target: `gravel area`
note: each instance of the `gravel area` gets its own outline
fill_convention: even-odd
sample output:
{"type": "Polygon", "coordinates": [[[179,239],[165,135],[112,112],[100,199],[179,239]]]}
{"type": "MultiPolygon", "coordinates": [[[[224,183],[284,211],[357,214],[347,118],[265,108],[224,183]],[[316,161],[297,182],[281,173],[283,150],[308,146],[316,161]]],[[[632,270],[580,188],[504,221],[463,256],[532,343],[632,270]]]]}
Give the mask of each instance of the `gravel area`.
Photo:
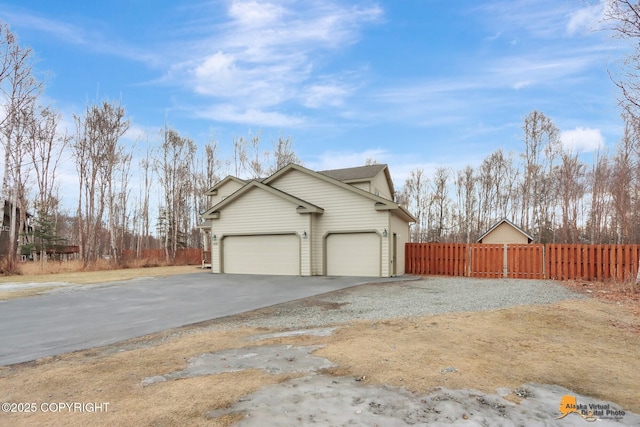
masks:
{"type": "Polygon", "coordinates": [[[573,292],[554,281],[505,279],[484,279],[457,277],[438,277],[437,276],[397,282],[366,284],[310,298],[277,305],[245,314],[223,319],[215,326],[233,327],[242,326],[280,328],[293,328],[334,325],[356,320],[373,320],[447,313],[495,310],[520,305],[549,304],[568,299],[585,299],[583,295],[573,292]]]}

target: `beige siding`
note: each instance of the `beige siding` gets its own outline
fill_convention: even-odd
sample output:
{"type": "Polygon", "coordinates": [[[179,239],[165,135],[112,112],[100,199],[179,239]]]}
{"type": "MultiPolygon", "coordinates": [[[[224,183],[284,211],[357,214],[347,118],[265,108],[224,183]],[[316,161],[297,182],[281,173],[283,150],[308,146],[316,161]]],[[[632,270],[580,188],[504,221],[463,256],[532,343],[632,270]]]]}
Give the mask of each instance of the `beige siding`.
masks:
{"type": "MultiPolygon", "coordinates": [[[[312,259],[311,274],[316,275],[325,275],[324,251],[325,237],[329,234],[338,232],[371,231],[376,231],[381,234],[385,228],[389,228],[389,211],[375,211],[375,202],[367,197],[356,194],[351,191],[296,170],[292,170],[268,184],[274,187],[323,208],[324,213],[315,217],[311,242],[312,259]]],[[[389,238],[383,238],[381,246],[382,268],[382,277],[390,276],[389,267],[389,238]]]]}
{"type": "Polygon", "coordinates": [[[490,233],[482,239],[482,243],[496,243],[500,244],[503,243],[514,243],[516,244],[521,243],[528,244],[528,238],[520,232],[507,223],[503,222],[490,233]]]}
{"type": "Polygon", "coordinates": [[[357,188],[361,189],[375,195],[391,200],[393,200],[385,175],[384,170],[374,177],[371,181],[349,183],[357,188]]]}
{"type": "MultiPolygon", "coordinates": [[[[301,237],[306,230],[308,237],[311,224],[310,214],[297,214],[295,204],[260,188],[253,188],[225,207],[221,212],[219,219],[212,220],[212,273],[221,272],[222,266],[222,256],[220,242],[225,236],[242,235],[254,235],[294,233],[301,237]],[[214,234],[218,241],[213,241],[214,234]]],[[[304,239],[300,238],[300,270],[302,275],[310,275],[310,238],[304,239]]]]}
{"type": "Polygon", "coordinates": [[[374,177],[371,183],[372,187],[371,192],[375,194],[377,191],[379,196],[393,201],[393,197],[389,188],[388,182],[387,182],[385,174],[383,170],[374,177]]]}
{"type": "Polygon", "coordinates": [[[355,187],[371,193],[372,193],[370,182],[366,181],[368,182],[363,182],[353,183],[349,184],[352,185],[355,187]]]}
{"type": "Polygon", "coordinates": [[[215,196],[209,196],[209,207],[211,207],[222,201],[227,197],[239,189],[244,185],[234,180],[230,180],[217,189],[219,193],[215,196]]]}

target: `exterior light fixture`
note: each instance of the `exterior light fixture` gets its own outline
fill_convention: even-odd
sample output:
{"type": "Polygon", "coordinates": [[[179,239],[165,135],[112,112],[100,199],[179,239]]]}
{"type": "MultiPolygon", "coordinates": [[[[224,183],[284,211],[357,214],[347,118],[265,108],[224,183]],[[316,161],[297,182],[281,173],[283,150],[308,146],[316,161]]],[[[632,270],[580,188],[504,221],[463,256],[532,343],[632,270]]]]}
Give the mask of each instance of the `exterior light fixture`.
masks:
{"type": "Polygon", "coordinates": [[[214,233],[213,235],[213,240],[214,242],[217,241],[217,237],[214,233]]]}
{"type": "Polygon", "coordinates": [[[386,238],[388,235],[388,233],[386,227],[383,231],[382,236],[386,238]]]}
{"type": "Polygon", "coordinates": [[[304,231],[302,235],[303,240],[304,239],[307,239],[308,236],[306,231],[304,231]]]}

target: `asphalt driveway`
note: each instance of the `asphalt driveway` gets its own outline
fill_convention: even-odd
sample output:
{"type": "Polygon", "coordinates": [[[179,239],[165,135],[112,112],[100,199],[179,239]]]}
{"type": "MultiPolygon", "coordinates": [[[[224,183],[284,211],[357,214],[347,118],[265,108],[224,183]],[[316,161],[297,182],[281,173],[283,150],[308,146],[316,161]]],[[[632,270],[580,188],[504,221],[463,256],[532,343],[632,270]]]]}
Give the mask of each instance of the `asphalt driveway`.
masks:
{"type": "Polygon", "coordinates": [[[120,341],[181,326],[244,312],[272,305],[342,289],[364,283],[389,281],[393,279],[346,277],[305,277],[238,275],[215,275],[201,272],[168,277],[136,279],[132,281],[107,283],[88,286],[71,286],[39,296],[0,301],[0,366],[30,361],[42,357],[111,344],[120,341]]]}

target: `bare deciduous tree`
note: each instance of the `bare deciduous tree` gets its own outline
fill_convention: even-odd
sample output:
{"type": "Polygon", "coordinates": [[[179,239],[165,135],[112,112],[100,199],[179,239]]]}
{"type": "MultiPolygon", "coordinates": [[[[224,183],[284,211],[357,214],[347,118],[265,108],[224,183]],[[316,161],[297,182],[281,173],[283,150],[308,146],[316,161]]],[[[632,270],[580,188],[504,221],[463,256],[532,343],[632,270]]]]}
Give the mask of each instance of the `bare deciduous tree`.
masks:
{"type": "Polygon", "coordinates": [[[609,185],[610,179],[610,168],[607,155],[597,152],[591,171],[587,176],[588,187],[591,197],[591,201],[588,212],[588,218],[586,226],[589,237],[591,243],[596,244],[609,243],[607,229],[610,201],[609,185]]]}
{"type": "MultiPolygon", "coordinates": [[[[22,170],[25,153],[24,146],[37,101],[43,89],[43,84],[36,79],[33,73],[34,56],[32,50],[27,47],[20,46],[16,37],[9,29],[8,25],[0,22],[0,92],[2,99],[2,107],[3,113],[0,117],[0,134],[4,151],[4,169],[0,193],[0,217],[4,217],[4,206],[11,206],[11,220],[6,250],[11,269],[16,257],[16,235],[19,228],[17,215],[18,207],[24,220],[26,214],[25,193],[24,185],[25,177],[22,170]],[[5,205],[5,200],[10,201],[9,205],[5,205]]],[[[0,233],[6,232],[4,228],[0,228],[0,233]]]]}
{"type": "Polygon", "coordinates": [[[292,145],[292,138],[288,136],[286,137],[279,136],[277,141],[274,142],[273,155],[273,163],[267,173],[272,174],[278,170],[291,163],[301,165],[302,163],[294,151],[292,145]]]}
{"type": "Polygon", "coordinates": [[[247,140],[243,137],[234,137],[233,140],[234,151],[233,160],[234,172],[234,176],[239,177],[243,175],[247,168],[248,163],[247,146],[247,140]]]}
{"type": "Polygon", "coordinates": [[[193,177],[192,168],[196,151],[196,145],[191,139],[180,136],[175,130],[164,128],[164,138],[161,148],[160,156],[155,159],[154,166],[159,178],[163,193],[163,204],[160,209],[159,230],[164,241],[165,254],[168,262],[174,261],[179,246],[184,246],[187,233],[190,228],[191,211],[194,207],[190,204],[190,196],[193,191],[193,177]]]}
{"type": "Polygon", "coordinates": [[[143,249],[149,249],[150,239],[150,200],[153,177],[153,170],[152,166],[153,150],[148,144],[145,153],[145,157],[140,160],[139,165],[141,184],[139,188],[139,198],[137,211],[138,213],[137,218],[139,223],[138,227],[134,226],[133,228],[138,233],[136,245],[136,251],[138,258],[143,249]]]}
{"type": "Polygon", "coordinates": [[[474,226],[476,222],[477,212],[477,197],[475,192],[476,180],[476,176],[473,168],[469,165],[457,173],[456,184],[456,190],[458,201],[458,225],[459,233],[462,237],[461,240],[466,243],[471,243],[471,237],[475,230],[474,226]]]}
{"type": "MultiPolygon", "coordinates": [[[[60,133],[59,126],[61,118],[59,112],[48,108],[41,108],[32,120],[26,149],[35,175],[36,186],[35,205],[38,224],[49,224],[53,229],[47,230],[53,238],[57,236],[56,219],[59,201],[58,190],[57,173],[61,158],[70,140],[69,136],[65,133],[60,133]]],[[[40,246],[40,262],[46,262],[45,245],[40,246]]]]}
{"type": "Polygon", "coordinates": [[[631,239],[633,226],[630,221],[633,218],[632,209],[633,204],[632,199],[632,191],[635,167],[634,162],[634,154],[636,145],[635,136],[629,121],[627,119],[623,137],[618,145],[617,151],[613,158],[612,168],[609,186],[615,215],[613,219],[614,223],[616,239],[615,243],[630,243],[631,239]]]}
{"type": "Polygon", "coordinates": [[[421,242],[426,241],[427,237],[426,233],[427,227],[428,199],[428,180],[422,168],[417,168],[410,171],[409,175],[405,182],[399,201],[406,208],[413,213],[417,220],[417,223],[413,224],[411,231],[411,240],[415,242],[421,242]]]}
{"type": "Polygon", "coordinates": [[[443,240],[444,234],[448,227],[448,222],[450,215],[450,200],[448,196],[448,190],[450,170],[444,167],[440,167],[436,169],[433,180],[431,182],[433,187],[429,204],[430,218],[432,218],[432,224],[429,230],[429,240],[439,242],[443,240]]]}
{"type": "Polygon", "coordinates": [[[113,257],[117,257],[116,236],[115,232],[116,222],[116,203],[114,177],[118,167],[123,168],[124,150],[119,141],[129,127],[129,121],[125,119],[125,109],[117,102],[104,101],[99,105],[87,105],[84,116],[74,116],[76,127],[76,135],[72,145],[79,177],[80,192],[78,204],[78,211],[80,246],[81,255],[86,265],[95,261],[104,249],[101,234],[103,228],[105,207],[108,209],[109,239],[109,251],[113,257]]]}
{"type": "Polygon", "coordinates": [[[534,110],[525,117],[523,125],[525,150],[522,155],[524,162],[524,174],[522,184],[521,200],[522,222],[525,229],[534,230],[534,235],[538,241],[541,241],[545,229],[551,221],[549,217],[549,202],[551,198],[549,192],[551,188],[548,184],[547,178],[552,167],[552,159],[557,155],[559,140],[559,130],[551,120],[543,113],[534,110]]]}
{"type": "Polygon", "coordinates": [[[620,103],[624,109],[635,118],[639,118],[640,106],[640,6],[637,1],[625,0],[606,0],[605,21],[616,37],[629,42],[631,49],[622,63],[619,70],[609,72],[612,79],[621,92],[620,103]]]}
{"type": "Polygon", "coordinates": [[[561,152],[561,164],[555,169],[554,178],[556,185],[558,197],[560,201],[561,217],[562,221],[559,230],[561,234],[560,240],[566,243],[579,243],[579,229],[578,225],[579,217],[579,206],[583,198],[585,190],[586,166],[579,160],[578,153],[574,154],[568,151],[561,152]]]}
{"type": "MultiPolygon", "coordinates": [[[[209,197],[205,196],[205,192],[221,180],[220,173],[223,163],[219,156],[218,142],[212,138],[210,142],[205,145],[204,150],[204,158],[200,158],[196,163],[196,169],[194,173],[193,201],[195,208],[193,211],[193,224],[198,224],[200,221],[200,215],[209,207],[209,197]]],[[[193,228],[191,234],[191,245],[200,247],[202,243],[201,240],[201,232],[198,228],[193,228]]]]}

